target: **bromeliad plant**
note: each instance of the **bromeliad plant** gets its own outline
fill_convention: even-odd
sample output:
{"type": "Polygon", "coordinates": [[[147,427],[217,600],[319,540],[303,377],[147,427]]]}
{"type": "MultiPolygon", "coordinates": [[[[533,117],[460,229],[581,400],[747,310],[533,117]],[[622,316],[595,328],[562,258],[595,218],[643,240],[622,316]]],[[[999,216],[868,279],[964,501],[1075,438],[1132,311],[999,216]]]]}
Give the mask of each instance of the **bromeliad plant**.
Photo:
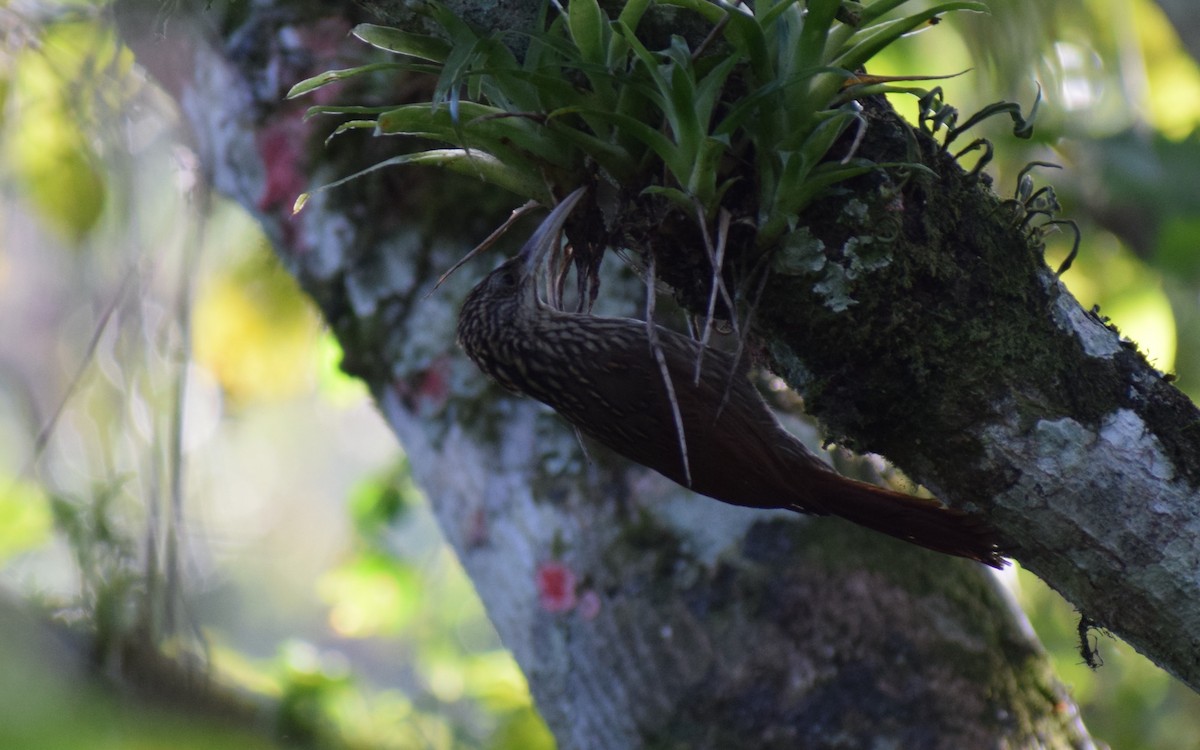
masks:
{"type": "Polygon", "coordinates": [[[423,10],[440,30],[440,37],[364,23],[353,34],[367,43],[401,56],[402,61],[327,72],[295,85],[288,97],[300,96],[332,82],[381,70],[411,71],[438,76],[431,102],[389,108],[313,106],[309,115],[329,113],[356,116],[336,129],[373,128],[377,134],[417,136],[451,145],[399,156],[374,165],[431,164],[478,176],[525,197],[549,204],[552,188],[576,185],[586,170],[597,170],[616,185],[639,185],[704,221],[718,215],[725,192],[739,179],[753,179],[758,209],[754,218],[760,247],[770,246],[798,223],[802,209],[832,185],[883,166],[851,153],[837,160],[828,158],[831,149],[851,126],[865,127],[856,98],[884,90],[927,95],[921,88],[901,89],[855,74],[880,50],[949,11],[986,11],[984,4],[968,0],[939,3],[906,16],[894,14],[908,0],[880,0],[865,4],[843,0],[758,0],[752,6],[720,0],[629,0],[615,19],[608,16],[595,0],[572,0],[539,25],[520,59],[494,34],[480,34],[435,0],[429,0],[423,10]],[[708,40],[694,46],[676,36],[664,50],[650,51],[637,31],[652,3],[696,13],[713,27],[708,40]]]}

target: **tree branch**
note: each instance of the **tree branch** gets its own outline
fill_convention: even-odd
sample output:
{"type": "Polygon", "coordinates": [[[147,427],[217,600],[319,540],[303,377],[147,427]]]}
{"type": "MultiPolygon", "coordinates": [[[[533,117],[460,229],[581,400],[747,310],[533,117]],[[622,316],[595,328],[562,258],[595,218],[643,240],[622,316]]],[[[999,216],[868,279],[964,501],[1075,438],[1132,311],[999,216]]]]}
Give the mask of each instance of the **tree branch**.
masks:
{"type": "MultiPolygon", "coordinates": [[[[144,64],[168,78],[217,186],[259,216],[284,260],[319,305],[347,351],[347,367],[367,380],[499,630],[528,676],[540,709],[564,748],[827,746],[835,740],[866,747],[885,738],[903,746],[958,748],[1046,742],[1063,747],[1087,747],[1089,740],[1022,618],[982,566],[941,557],[830,521],[751,511],[693,498],[665,480],[594,448],[590,464],[561,420],[537,404],[499,394],[452,345],[457,303],[483,271],[476,262],[428,297],[433,281],[470,243],[458,233],[482,238],[498,213],[471,180],[433,181],[427,173],[374,176],[317,196],[299,218],[291,217],[287,191],[310,174],[348,173],[337,152],[309,151],[320,135],[262,79],[263,60],[239,58],[236,45],[193,27],[190,15],[148,32],[137,2],[122,3],[125,32],[144,64]],[[443,215],[423,208],[440,191],[443,215]]],[[[1002,386],[974,395],[950,390],[983,381],[984,368],[953,378],[918,359],[889,378],[885,367],[923,355],[922,340],[901,339],[906,354],[879,359],[906,318],[866,301],[834,315],[811,292],[811,280],[774,278],[763,301],[760,332],[779,371],[800,387],[837,435],[893,450],[904,464],[947,498],[983,507],[991,490],[1005,487],[996,526],[1023,531],[1034,520],[1015,518],[1006,498],[1021,484],[986,467],[1007,465],[1011,433],[995,431],[1018,413],[997,399],[1002,386]],[[822,319],[847,337],[842,351],[821,344],[822,319]],[[909,429],[929,447],[905,449],[900,436],[909,429]],[[971,449],[956,460],[939,454],[942,447],[971,449]]],[[[971,229],[948,226],[928,208],[943,197],[985,209],[987,193],[927,186],[905,193],[904,238],[892,255],[921,250],[908,280],[891,281],[914,297],[910,314],[954,333],[952,302],[986,290],[986,263],[972,256],[971,229]],[[917,285],[950,282],[957,295],[939,307],[925,307],[940,291],[917,285]],[[948,248],[962,248],[959,263],[943,256],[948,248]]],[[[322,48],[346,22],[279,7],[243,20],[229,39],[258,38],[257,51],[287,60],[279,40],[300,39],[309,51],[322,48]]],[[[639,282],[606,281],[603,303],[616,307],[642,296],[639,282]]],[[[982,348],[970,334],[938,342],[936,364],[982,348]]],[[[1053,302],[1051,278],[1040,272],[1012,282],[1053,302]]],[[[907,259],[893,261],[881,280],[910,267],[907,259]]],[[[1040,561],[1037,548],[1021,543],[1020,554],[1040,561]]],[[[1040,308],[1051,322],[1059,305],[1040,308]]],[[[991,273],[1009,274],[1007,258],[991,273]]],[[[1006,243],[1029,256],[1028,244],[1006,243]]]]}

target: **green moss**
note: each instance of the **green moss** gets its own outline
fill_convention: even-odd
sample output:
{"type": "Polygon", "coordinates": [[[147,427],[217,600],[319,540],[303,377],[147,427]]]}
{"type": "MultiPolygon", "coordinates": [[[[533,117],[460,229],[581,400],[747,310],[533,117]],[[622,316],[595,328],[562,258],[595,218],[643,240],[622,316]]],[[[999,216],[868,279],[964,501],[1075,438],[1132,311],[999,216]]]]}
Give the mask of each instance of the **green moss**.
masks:
{"type": "MultiPolygon", "coordinates": [[[[768,285],[758,314],[775,370],[804,395],[806,408],[823,422],[831,439],[855,449],[881,452],[902,466],[920,465],[931,443],[953,453],[966,481],[983,453],[972,428],[998,419],[997,409],[1017,407],[1020,419],[1030,423],[1057,414],[1049,404],[1066,404],[1085,420],[1098,420],[1120,400],[1105,362],[1086,356],[1072,333],[1057,329],[1050,307],[1054,302],[1040,243],[1017,226],[985,184],[969,176],[931,143],[922,144],[936,178],[919,177],[902,183],[881,171],[847,184],[855,197],[829,196],[813,204],[805,216],[807,234],[827,247],[827,262],[843,269],[844,288],[838,293],[855,304],[830,305],[828,271],[774,276],[768,285]],[[881,216],[892,222],[888,230],[880,233],[881,216]]],[[[862,147],[879,160],[904,157],[903,124],[884,111],[875,112],[862,147]]]]}

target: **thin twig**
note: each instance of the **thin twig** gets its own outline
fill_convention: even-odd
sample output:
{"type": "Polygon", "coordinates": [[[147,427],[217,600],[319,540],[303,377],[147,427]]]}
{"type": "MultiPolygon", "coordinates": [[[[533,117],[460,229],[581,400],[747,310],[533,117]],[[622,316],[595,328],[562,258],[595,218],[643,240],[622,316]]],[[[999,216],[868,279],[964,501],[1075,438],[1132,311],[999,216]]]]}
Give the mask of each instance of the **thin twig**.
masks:
{"type": "Polygon", "coordinates": [[[466,255],[440,276],[426,297],[430,296],[447,279],[462,266],[478,255],[490,248],[500,237],[504,235],[513,224],[526,214],[540,206],[536,201],[531,200],[518,208],[513,210],[508,219],[504,222],[466,255]]]}
{"type": "Polygon", "coordinates": [[[731,13],[737,12],[737,8],[743,5],[743,0],[735,0],[730,4],[730,9],[726,9],[726,14],[713,28],[692,54],[691,61],[696,61],[707,48],[723,31],[729,22],[731,13]]]}
{"type": "Polygon", "coordinates": [[[654,319],[655,299],[656,295],[655,286],[655,263],[654,256],[650,255],[647,272],[649,277],[647,283],[646,321],[647,339],[657,363],[668,395],[677,432],[686,485],[690,487],[692,483],[686,441],[681,412],[665,357],[662,351],[654,319]]]}
{"type": "Polygon", "coordinates": [[[183,437],[187,392],[188,366],[192,349],[193,300],[197,270],[204,245],[211,209],[209,190],[201,184],[195,191],[196,201],[192,210],[196,217],[196,229],[182,251],[183,260],[179,272],[176,316],[180,331],[180,350],[182,355],[175,377],[168,458],[170,475],[170,511],[165,555],[167,566],[164,620],[165,634],[170,635],[176,631],[176,606],[185,610],[181,615],[190,626],[204,654],[206,662],[210,659],[208,640],[199,627],[198,620],[190,610],[181,583],[180,560],[182,556],[180,537],[184,524],[184,490],[185,468],[183,437]]]}
{"type": "Polygon", "coordinates": [[[753,317],[765,289],[765,285],[770,273],[769,256],[765,256],[751,272],[750,278],[754,277],[755,273],[761,269],[761,274],[752,299],[747,307],[746,316],[741,329],[746,333],[737,336],[737,345],[734,351],[729,381],[728,381],[717,413],[718,417],[727,403],[732,389],[733,378],[737,376],[738,366],[744,349],[745,337],[751,329],[753,317]]]}
{"type": "Polygon", "coordinates": [[[112,316],[122,303],[138,273],[140,263],[134,261],[127,269],[114,296],[104,310],[95,326],[90,340],[75,372],[53,412],[44,424],[35,439],[32,452],[17,477],[25,477],[30,475],[44,452],[52,435],[68,404],[73,397],[95,357],[96,350],[112,316]]]}
{"type": "MultiPolygon", "coordinates": [[[[718,237],[715,248],[709,235],[702,207],[697,203],[697,220],[702,232],[705,248],[713,271],[708,305],[693,376],[693,384],[699,383],[703,357],[711,336],[714,321],[716,300],[719,293],[731,313],[735,310],[733,300],[724,282],[723,271],[723,264],[731,216],[723,207],[719,213],[718,237]]],[[[732,319],[735,334],[738,328],[735,312],[732,319]]]]}

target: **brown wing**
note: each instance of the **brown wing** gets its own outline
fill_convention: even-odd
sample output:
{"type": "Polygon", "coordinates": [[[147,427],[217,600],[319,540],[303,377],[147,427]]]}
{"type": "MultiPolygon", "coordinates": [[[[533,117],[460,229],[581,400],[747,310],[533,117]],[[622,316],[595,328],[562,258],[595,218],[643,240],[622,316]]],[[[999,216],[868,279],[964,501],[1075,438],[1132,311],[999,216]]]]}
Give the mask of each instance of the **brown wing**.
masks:
{"type": "Polygon", "coordinates": [[[859,524],[929,548],[999,566],[1000,561],[987,528],[963,515],[933,502],[847,479],[832,471],[782,427],[729,353],[706,350],[699,380],[695,381],[697,342],[659,327],[657,334],[686,438],[682,445],[663,374],[649,343],[644,322],[630,320],[553,314],[544,316],[536,331],[540,346],[554,346],[568,364],[541,378],[526,372],[537,384],[532,394],[607,447],[697,492],[728,503],[753,507],[784,507],[815,514],[835,514],[859,524]],[[579,336],[580,326],[587,326],[587,336],[579,336]]]}
{"type": "Polygon", "coordinates": [[[535,395],[594,438],[619,453],[701,493],[730,503],[759,507],[789,507],[799,505],[809,512],[828,512],[816,498],[801,499],[803,479],[796,463],[824,471],[826,467],[780,426],[746,376],[745,367],[735,369],[732,355],[714,349],[705,351],[698,383],[695,379],[697,343],[676,333],[658,327],[657,334],[686,438],[682,446],[667,387],[642,321],[558,314],[544,317],[538,328],[540,343],[578,340],[579,325],[588,326],[587,345],[573,345],[568,376],[574,381],[567,388],[561,374],[541,379],[545,390],[535,395]],[[785,497],[780,487],[790,487],[785,497]]]}

